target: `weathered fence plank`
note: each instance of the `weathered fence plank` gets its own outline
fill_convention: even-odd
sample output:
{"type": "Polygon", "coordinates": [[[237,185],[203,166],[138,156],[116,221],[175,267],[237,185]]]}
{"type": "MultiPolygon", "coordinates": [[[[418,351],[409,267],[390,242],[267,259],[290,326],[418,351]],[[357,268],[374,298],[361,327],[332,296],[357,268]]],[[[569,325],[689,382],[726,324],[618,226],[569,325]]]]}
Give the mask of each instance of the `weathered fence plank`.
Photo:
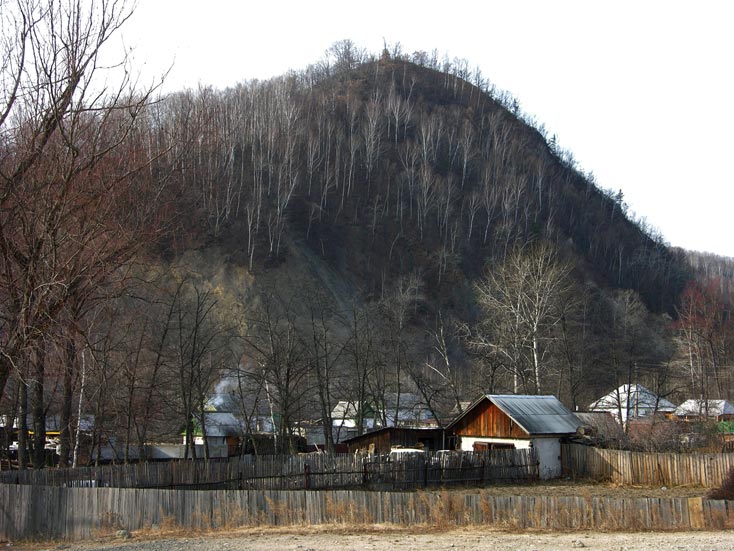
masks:
{"type": "Polygon", "coordinates": [[[562,449],[563,472],[570,476],[581,478],[589,478],[628,485],[667,486],[698,485],[711,488],[720,486],[734,467],[734,453],[706,454],[644,453],[605,449],[575,444],[563,444],[562,449]]]}
{"type": "Polygon", "coordinates": [[[409,490],[423,487],[462,484],[480,485],[497,482],[538,480],[538,462],[533,450],[494,450],[486,452],[427,453],[397,460],[385,456],[340,454],[342,455],[311,454],[300,456],[269,456],[247,457],[230,461],[180,461],[106,466],[71,469],[46,469],[35,471],[0,471],[0,483],[41,485],[46,486],[193,489],[203,490],[226,489],[256,489],[271,490],[365,488],[409,490]]]}

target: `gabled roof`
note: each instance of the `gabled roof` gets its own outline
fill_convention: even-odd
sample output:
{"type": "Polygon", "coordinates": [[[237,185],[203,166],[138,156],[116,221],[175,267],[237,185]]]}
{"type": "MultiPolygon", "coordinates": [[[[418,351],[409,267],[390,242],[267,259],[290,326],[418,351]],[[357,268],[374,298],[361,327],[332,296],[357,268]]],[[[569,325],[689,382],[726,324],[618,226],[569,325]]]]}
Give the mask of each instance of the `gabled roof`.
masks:
{"type": "Polygon", "coordinates": [[[709,400],[689,399],[675,409],[675,416],[693,416],[706,415],[713,417],[724,415],[734,415],[734,404],[726,400],[709,400]]]}
{"type": "Polygon", "coordinates": [[[555,396],[517,395],[491,395],[487,394],[478,399],[447,427],[447,431],[451,429],[470,412],[486,400],[494,404],[526,432],[531,435],[553,435],[574,434],[581,423],[576,416],[561,403],[555,396]]]}
{"type": "Polygon", "coordinates": [[[636,409],[656,409],[661,412],[671,412],[675,410],[676,406],[668,400],[660,397],[642,385],[637,384],[629,385],[625,384],[612,391],[591,404],[588,409],[591,411],[597,410],[614,412],[619,409],[632,411],[636,409]]]}

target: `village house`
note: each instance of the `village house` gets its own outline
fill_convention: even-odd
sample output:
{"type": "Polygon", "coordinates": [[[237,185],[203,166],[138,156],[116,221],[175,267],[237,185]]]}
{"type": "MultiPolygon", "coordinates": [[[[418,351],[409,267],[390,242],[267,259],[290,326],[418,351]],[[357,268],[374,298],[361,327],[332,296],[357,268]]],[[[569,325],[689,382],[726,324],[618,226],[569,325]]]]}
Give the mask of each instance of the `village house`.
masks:
{"type": "Polygon", "coordinates": [[[390,427],[415,428],[438,428],[438,423],[433,413],[426,403],[417,395],[413,393],[386,393],[383,399],[379,401],[375,400],[363,403],[360,407],[356,402],[344,400],[338,402],[331,413],[335,442],[343,442],[365,432],[390,427]],[[361,422],[361,431],[359,426],[361,422]]]}
{"type": "MultiPolygon", "coordinates": [[[[244,433],[242,424],[234,414],[227,412],[204,412],[204,420],[206,432],[206,443],[208,444],[210,457],[217,457],[222,458],[237,455],[239,446],[244,433]]],[[[193,439],[198,451],[198,446],[204,446],[205,442],[202,429],[197,421],[193,439]]],[[[186,443],[184,436],[184,444],[186,443]]]]}
{"type": "Polygon", "coordinates": [[[342,400],[332,410],[331,415],[334,441],[338,443],[342,442],[359,434],[359,425],[362,424],[362,432],[373,430],[375,426],[375,416],[374,409],[368,404],[364,404],[360,407],[354,402],[342,400]]]}
{"type": "Polygon", "coordinates": [[[717,422],[734,420],[734,404],[726,400],[710,400],[688,399],[674,410],[674,416],[680,420],[702,420],[709,419],[717,422]]]}
{"type": "Polygon", "coordinates": [[[636,384],[629,385],[625,384],[610,392],[589,405],[588,410],[592,412],[605,411],[610,413],[616,421],[624,426],[628,420],[636,420],[648,418],[658,414],[672,414],[676,409],[675,404],[659,396],[642,385],[636,384]]]}
{"type": "Polygon", "coordinates": [[[561,451],[560,444],[562,439],[575,434],[580,423],[576,416],[553,396],[503,395],[487,395],[481,397],[473,403],[456,419],[446,427],[446,437],[455,441],[455,449],[463,451],[481,451],[495,449],[534,449],[539,463],[539,475],[543,480],[561,476],[561,451]]]}

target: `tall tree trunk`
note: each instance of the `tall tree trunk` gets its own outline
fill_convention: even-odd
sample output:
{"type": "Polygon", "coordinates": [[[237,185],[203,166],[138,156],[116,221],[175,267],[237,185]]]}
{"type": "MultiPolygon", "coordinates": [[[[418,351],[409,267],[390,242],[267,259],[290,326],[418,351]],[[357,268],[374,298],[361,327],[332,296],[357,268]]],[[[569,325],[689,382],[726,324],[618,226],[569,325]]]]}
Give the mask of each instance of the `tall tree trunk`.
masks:
{"type": "Polygon", "coordinates": [[[533,359],[533,366],[535,389],[536,394],[541,394],[540,369],[540,355],[538,337],[535,332],[532,339],[533,359]]]}
{"type": "Polygon", "coordinates": [[[19,469],[24,470],[28,468],[28,434],[27,417],[28,411],[27,388],[25,381],[20,381],[19,386],[19,406],[18,441],[18,459],[19,469]]]}
{"type": "Polygon", "coordinates": [[[13,369],[13,365],[10,359],[10,352],[6,346],[5,353],[0,355],[0,398],[4,397],[4,392],[9,379],[13,369]]]}
{"type": "Polygon", "coordinates": [[[39,469],[45,466],[46,419],[46,414],[44,404],[44,387],[45,355],[42,350],[36,358],[34,369],[34,376],[31,380],[32,396],[32,407],[33,429],[34,433],[33,442],[33,463],[35,468],[39,469]]]}
{"type": "Polygon", "coordinates": [[[62,398],[60,424],[59,467],[67,467],[70,465],[71,441],[71,420],[73,389],[73,372],[76,361],[76,346],[72,336],[67,339],[66,354],[66,359],[63,379],[62,398]]]}
{"type": "Polygon", "coordinates": [[[82,350],[81,358],[82,362],[81,383],[78,403],[77,420],[73,452],[72,467],[76,468],[78,464],[80,448],[80,442],[83,408],[83,403],[85,390],[86,376],[86,372],[85,351],[82,350]]]}

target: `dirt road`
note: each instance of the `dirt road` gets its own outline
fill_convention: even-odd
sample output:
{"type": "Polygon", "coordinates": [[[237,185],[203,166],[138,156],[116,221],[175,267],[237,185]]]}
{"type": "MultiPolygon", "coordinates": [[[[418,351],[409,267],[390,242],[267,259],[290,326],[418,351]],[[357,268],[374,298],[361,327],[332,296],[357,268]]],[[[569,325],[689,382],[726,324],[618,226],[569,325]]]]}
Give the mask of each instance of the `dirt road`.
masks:
{"type": "Polygon", "coordinates": [[[10,546],[5,549],[28,550],[131,551],[373,551],[412,551],[416,550],[473,551],[539,551],[585,549],[600,551],[722,551],[734,549],[734,532],[642,533],[625,534],[621,533],[507,533],[478,529],[464,529],[441,532],[429,530],[415,531],[373,528],[369,530],[350,531],[333,527],[327,530],[307,528],[296,530],[248,530],[208,535],[151,537],[145,534],[135,535],[129,540],[110,539],[78,544],[57,544],[10,546]]]}

